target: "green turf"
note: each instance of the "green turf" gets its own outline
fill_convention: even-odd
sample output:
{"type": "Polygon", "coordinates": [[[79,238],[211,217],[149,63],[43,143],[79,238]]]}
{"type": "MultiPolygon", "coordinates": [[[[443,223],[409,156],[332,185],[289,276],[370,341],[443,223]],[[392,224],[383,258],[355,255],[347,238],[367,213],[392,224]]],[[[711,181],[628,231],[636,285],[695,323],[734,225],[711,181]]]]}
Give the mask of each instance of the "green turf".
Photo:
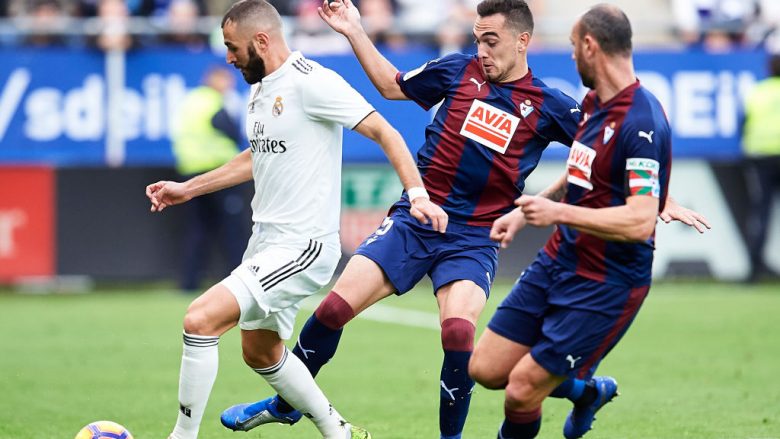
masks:
{"type": "MultiPolygon", "coordinates": [[[[191,298],[165,291],[113,292],[68,296],[25,296],[0,293],[0,439],[69,439],[86,423],[103,418],[125,424],[139,439],[167,437],[178,413],[176,397],[181,346],[181,318],[191,298]]],[[[602,365],[600,372],[618,377],[622,395],[604,410],[589,438],[780,438],[780,341],[780,286],[774,284],[748,289],[733,285],[682,283],[656,285],[628,335],[602,365]]],[[[368,427],[377,439],[437,438],[438,373],[441,356],[437,331],[358,319],[348,326],[337,356],[317,379],[339,410],[356,423],[368,427]]],[[[219,412],[228,405],[270,395],[269,387],[241,362],[237,331],[232,331],[220,341],[220,371],[201,430],[201,438],[313,438],[318,436],[308,421],[294,426],[265,426],[247,434],[225,431],[218,422],[219,412]]],[[[502,417],[502,393],[476,388],[465,438],[493,438],[502,417]]],[[[541,437],[557,438],[569,405],[566,401],[547,401],[541,437]]],[[[435,302],[424,287],[402,298],[389,298],[386,305],[435,313],[435,302]]],[[[509,285],[498,285],[482,321],[486,320],[509,285]]],[[[299,318],[299,325],[310,313],[305,310],[299,318]]]]}

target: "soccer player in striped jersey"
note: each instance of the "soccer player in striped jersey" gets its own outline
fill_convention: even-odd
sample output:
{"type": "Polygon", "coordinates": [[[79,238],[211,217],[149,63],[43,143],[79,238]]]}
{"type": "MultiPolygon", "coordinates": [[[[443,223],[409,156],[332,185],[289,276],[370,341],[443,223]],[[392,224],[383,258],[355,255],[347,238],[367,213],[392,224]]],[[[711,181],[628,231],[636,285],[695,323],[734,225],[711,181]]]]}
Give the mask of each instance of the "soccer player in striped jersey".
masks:
{"type": "MultiPolygon", "coordinates": [[[[571,33],[575,62],[584,85],[592,89],[581,104],[583,117],[571,148],[564,177],[539,196],[522,196],[515,202],[519,207],[496,221],[490,236],[505,245],[525,223],[537,226],[557,225],[555,232],[497,310],[480,339],[470,362],[470,374],[487,388],[505,388],[505,418],[497,437],[507,439],[534,438],[540,429],[542,401],[548,396],[569,397],[575,405],[565,422],[563,432],[566,439],[579,438],[590,429],[596,412],[617,394],[617,383],[612,377],[592,377],[600,361],[615,346],[632,322],[650,288],[656,218],[669,201],[667,192],[671,168],[671,135],[668,121],[658,100],[637,81],[632,64],[631,27],[628,19],[618,7],[603,4],[593,7],[578,20],[571,33]]],[[[675,205],[673,216],[701,230],[709,225],[702,216],[675,205]]]]}
{"type": "MultiPolygon", "coordinates": [[[[325,439],[370,439],[367,431],[350,425],[335,411],[297,356],[290,355],[282,340],[290,338],[300,302],[329,282],[340,258],[339,227],[341,167],[342,127],[353,129],[380,144],[411,197],[407,209],[415,221],[427,223],[432,230],[445,231],[447,216],[425,196],[422,180],[402,137],[342,77],[296,52],[291,52],[284,40],[279,13],[265,0],[243,0],[234,4],[224,17],[222,27],[228,62],[239,69],[251,87],[246,130],[251,146],[223,166],[182,183],[163,181],[149,185],[146,191],[155,212],[196,197],[253,179],[256,191],[252,203],[254,229],[242,262],[229,276],[192,302],[184,318],[184,342],[179,385],[179,415],[170,439],[196,439],[205,407],[217,373],[219,336],[235,326],[240,326],[244,361],[292,405],[308,416],[325,439]]],[[[223,416],[223,424],[237,431],[262,420],[264,413],[255,413],[241,420],[223,416]]]]}
{"type": "MultiPolygon", "coordinates": [[[[475,324],[485,304],[496,269],[499,246],[489,237],[491,222],[513,209],[513,201],[523,193],[525,177],[535,168],[545,147],[554,140],[570,146],[579,121],[580,109],[573,99],[547,86],[530,72],[526,56],[533,29],[533,19],[527,4],[521,0],[487,0],[478,5],[474,34],[478,51],[476,55],[453,54],[429,62],[409,72],[401,73],[376,50],[361,26],[358,11],[350,1],[323,3],[320,15],[333,28],[347,37],[370,80],[386,99],[411,99],[427,110],[442,101],[433,121],[427,128],[425,142],[418,154],[418,167],[431,200],[448,212],[449,222],[445,235],[409,217],[411,191],[405,192],[378,229],[361,244],[331,291],[306,323],[294,351],[314,375],[335,353],[343,326],[370,305],[390,295],[406,293],[426,275],[431,278],[440,313],[443,360],[440,377],[439,427],[442,438],[459,438],[465,424],[473,383],[466,370],[473,347],[475,324]]],[[[274,396],[254,404],[242,404],[229,409],[228,413],[244,410],[283,414],[277,421],[290,423],[291,405],[274,396]]]]}

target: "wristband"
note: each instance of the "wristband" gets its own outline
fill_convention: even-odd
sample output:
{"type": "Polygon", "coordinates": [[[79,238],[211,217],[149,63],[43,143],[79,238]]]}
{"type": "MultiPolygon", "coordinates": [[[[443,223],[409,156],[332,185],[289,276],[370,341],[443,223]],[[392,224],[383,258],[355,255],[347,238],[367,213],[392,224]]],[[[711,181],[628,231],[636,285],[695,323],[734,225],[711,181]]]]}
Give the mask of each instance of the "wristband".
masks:
{"type": "Polygon", "coordinates": [[[426,199],[430,199],[429,195],[424,187],[418,187],[420,186],[407,189],[407,194],[410,202],[417,198],[422,197],[426,199]]]}

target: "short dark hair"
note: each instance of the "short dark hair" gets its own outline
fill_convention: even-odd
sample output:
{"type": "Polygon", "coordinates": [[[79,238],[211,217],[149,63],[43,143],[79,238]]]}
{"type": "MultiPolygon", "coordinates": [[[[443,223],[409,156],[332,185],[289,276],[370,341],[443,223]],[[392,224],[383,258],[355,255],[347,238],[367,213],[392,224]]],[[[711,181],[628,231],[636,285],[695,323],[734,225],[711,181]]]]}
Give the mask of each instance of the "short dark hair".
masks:
{"type": "Polygon", "coordinates": [[[534,27],[533,17],[528,5],[525,0],[485,0],[477,5],[477,12],[480,17],[485,17],[497,14],[501,14],[505,16],[507,26],[518,33],[527,32],[532,35],[534,27]]]}
{"type": "Polygon", "coordinates": [[[580,18],[579,27],[579,35],[582,39],[588,33],[598,42],[603,52],[609,55],[613,55],[630,56],[632,51],[632,31],[630,21],[623,11],[613,5],[605,4],[600,4],[593,7],[589,10],[580,18]]]}
{"type": "Polygon", "coordinates": [[[270,18],[275,22],[281,24],[281,19],[278,12],[273,5],[264,0],[242,0],[233,4],[224,15],[220,26],[224,28],[225,24],[229,21],[239,24],[243,24],[248,21],[255,21],[261,18],[270,18]]]}

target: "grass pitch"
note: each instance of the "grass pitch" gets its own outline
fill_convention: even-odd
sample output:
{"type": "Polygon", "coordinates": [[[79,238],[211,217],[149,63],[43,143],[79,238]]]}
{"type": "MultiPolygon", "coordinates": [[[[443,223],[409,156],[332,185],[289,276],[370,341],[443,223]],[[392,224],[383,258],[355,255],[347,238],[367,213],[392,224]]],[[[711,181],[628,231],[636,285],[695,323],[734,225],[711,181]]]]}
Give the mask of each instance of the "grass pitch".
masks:
{"type": "MultiPolygon", "coordinates": [[[[134,291],[130,290],[68,296],[26,296],[0,293],[0,439],[70,439],[86,423],[106,418],[125,425],[139,439],[166,438],[176,419],[178,375],[181,350],[181,319],[191,297],[168,291],[134,291]]],[[[622,395],[600,413],[594,429],[585,438],[780,438],[780,386],[776,377],[780,368],[780,286],[776,284],[748,288],[728,284],[664,283],[655,285],[631,330],[598,370],[618,378],[622,395]]],[[[377,439],[438,438],[438,377],[441,358],[439,335],[436,330],[358,318],[347,326],[337,355],[323,370],[317,380],[341,413],[357,424],[367,427],[377,439]]],[[[242,363],[237,329],[223,337],[220,344],[220,369],[201,430],[201,438],[318,438],[310,422],[304,421],[293,427],[276,425],[264,426],[246,434],[226,431],[217,420],[222,409],[230,405],[271,395],[270,387],[242,363]]],[[[503,416],[502,393],[476,387],[464,438],[493,438],[503,416]]],[[[435,302],[426,285],[401,298],[389,298],[384,305],[426,313],[421,318],[435,325],[435,302]]],[[[545,404],[541,438],[558,438],[570,403],[550,399],[545,404]]],[[[481,319],[482,327],[510,286],[498,284],[481,319]]],[[[321,296],[314,296],[297,320],[301,326],[321,296]]]]}

